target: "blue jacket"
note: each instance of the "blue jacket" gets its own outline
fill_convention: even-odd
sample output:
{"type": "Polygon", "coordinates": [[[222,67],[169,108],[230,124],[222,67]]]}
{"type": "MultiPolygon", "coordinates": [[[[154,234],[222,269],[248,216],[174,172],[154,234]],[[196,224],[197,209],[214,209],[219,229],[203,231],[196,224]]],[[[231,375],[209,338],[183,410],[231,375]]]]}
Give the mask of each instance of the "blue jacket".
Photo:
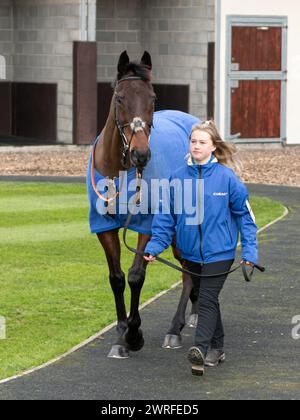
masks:
{"type": "MultiPolygon", "coordinates": [[[[176,245],[184,259],[198,263],[210,263],[225,260],[234,259],[238,241],[239,231],[241,235],[242,251],[242,259],[257,264],[258,262],[257,228],[254,216],[249,203],[249,195],[246,187],[232,170],[219,163],[213,154],[210,160],[206,165],[196,165],[190,157],[188,164],[173,173],[169,181],[176,184],[175,180],[181,180],[181,186],[183,180],[189,180],[191,187],[187,188],[185,183],[183,188],[170,187],[168,197],[170,210],[167,214],[163,214],[162,209],[154,217],[152,227],[152,237],[144,252],[157,256],[171,245],[174,236],[176,232],[176,245]],[[183,211],[180,211],[177,201],[185,196],[185,202],[191,193],[192,202],[196,206],[197,191],[199,191],[199,184],[202,185],[200,197],[201,207],[196,211],[199,223],[192,225],[189,221],[192,213],[188,215],[183,205],[183,211]]],[[[161,201],[166,202],[166,197],[161,201]]]]}

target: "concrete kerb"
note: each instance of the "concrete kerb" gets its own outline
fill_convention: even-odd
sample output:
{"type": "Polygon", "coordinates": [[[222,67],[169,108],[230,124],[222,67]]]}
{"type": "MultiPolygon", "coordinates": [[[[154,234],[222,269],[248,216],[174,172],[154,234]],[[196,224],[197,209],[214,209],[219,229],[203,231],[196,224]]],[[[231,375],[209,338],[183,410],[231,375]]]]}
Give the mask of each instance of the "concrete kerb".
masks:
{"type": "MultiPolygon", "coordinates": [[[[114,322],[103,329],[99,332],[87,339],[81,343],[75,346],[65,353],[39,366],[26,371],[17,375],[1,380],[0,381],[0,385],[11,381],[28,375],[38,371],[47,367],[62,360],[68,356],[84,347],[94,341],[101,338],[103,335],[112,329],[117,326],[117,322],[114,322]]],[[[150,299],[139,307],[140,311],[145,308],[158,299],[177,287],[181,284],[181,280],[170,287],[169,289],[161,292],[154,297],[150,299]]]]}
{"type": "MultiPolygon", "coordinates": [[[[70,355],[91,343],[96,340],[101,338],[105,334],[117,325],[117,322],[114,322],[103,329],[99,332],[87,339],[81,343],[75,346],[68,351],[62,355],[55,358],[41,365],[14,376],[6,378],[7,379],[0,380],[0,385],[29,375],[52,365],[64,359],[70,355]]],[[[150,299],[139,307],[140,312],[142,310],[172,290],[176,288],[180,285],[182,281],[180,280],[173,285],[167,290],[161,292],[154,297],[150,299]]],[[[258,230],[258,235],[284,218],[289,214],[288,208],[284,207],[284,212],[280,217],[258,230]]],[[[237,247],[241,247],[241,242],[239,242],[237,247]]]]}
{"type": "Polygon", "coordinates": [[[1,146],[0,149],[0,153],[33,153],[54,152],[84,152],[89,150],[92,146],[93,145],[48,145],[42,146],[36,145],[38,146],[1,146]]]}
{"type": "Polygon", "coordinates": [[[5,176],[1,176],[0,174],[0,182],[4,182],[35,183],[54,183],[77,184],[82,184],[86,183],[86,177],[72,176],[50,176],[52,177],[46,176],[11,176],[9,175],[5,176]]]}

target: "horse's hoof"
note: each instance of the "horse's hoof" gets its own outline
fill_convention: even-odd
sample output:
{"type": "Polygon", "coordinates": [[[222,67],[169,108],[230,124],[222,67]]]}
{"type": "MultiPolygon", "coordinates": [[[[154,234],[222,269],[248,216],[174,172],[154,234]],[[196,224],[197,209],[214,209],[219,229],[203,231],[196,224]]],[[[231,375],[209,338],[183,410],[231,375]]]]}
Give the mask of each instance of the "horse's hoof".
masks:
{"type": "Polygon", "coordinates": [[[129,350],[133,352],[136,352],[140,350],[144,347],[145,342],[143,336],[139,341],[129,344],[129,350]]]}
{"type": "Polygon", "coordinates": [[[145,342],[143,336],[142,330],[139,329],[137,334],[135,335],[130,334],[130,332],[127,332],[125,335],[125,340],[128,346],[128,349],[131,351],[136,352],[140,350],[144,347],[145,342]]]}
{"type": "Polygon", "coordinates": [[[129,357],[129,353],[127,349],[123,346],[119,345],[113,345],[111,350],[107,357],[109,358],[124,359],[128,359],[129,357]]]}
{"type": "Polygon", "coordinates": [[[187,325],[192,328],[196,328],[198,323],[198,315],[196,314],[191,314],[188,320],[187,325]]]}
{"type": "Polygon", "coordinates": [[[166,336],[163,344],[162,347],[166,349],[175,349],[182,348],[182,339],[180,335],[175,335],[167,334],[166,336]]]}

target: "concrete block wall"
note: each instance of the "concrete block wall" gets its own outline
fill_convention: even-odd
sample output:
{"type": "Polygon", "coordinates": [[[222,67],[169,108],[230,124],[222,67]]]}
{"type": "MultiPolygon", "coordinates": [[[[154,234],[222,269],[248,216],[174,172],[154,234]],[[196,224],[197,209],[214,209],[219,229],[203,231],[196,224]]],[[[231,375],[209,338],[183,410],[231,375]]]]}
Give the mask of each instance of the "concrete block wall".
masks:
{"type": "MultiPolygon", "coordinates": [[[[4,57],[6,65],[6,80],[12,80],[13,76],[13,51],[14,47],[13,42],[13,21],[12,4],[12,0],[1,0],[0,3],[0,56],[4,57]]],[[[0,65],[2,65],[2,57],[1,61],[0,65]]],[[[0,70],[3,71],[3,68],[0,70]]]]}
{"type": "Polygon", "coordinates": [[[143,20],[142,45],[152,53],[155,80],[159,83],[190,84],[190,113],[202,119],[207,118],[207,68],[208,42],[215,42],[215,17],[214,0],[142,0],[143,20]]]}
{"type": "Polygon", "coordinates": [[[13,58],[14,72],[14,81],[23,82],[58,83],[58,91],[57,128],[58,142],[72,143],[73,139],[72,125],[73,121],[73,41],[80,40],[81,33],[80,28],[80,0],[15,0],[13,9],[14,19],[14,54],[13,58]]]}
{"type": "MultiPolygon", "coordinates": [[[[151,53],[153,61],[154,82],[168,84],[190,84],[190,112],[201,118],[206,118],[207,84],[207,43],[214,40],[214,0],[97,0],[97,23],[96,35],[98,54],[98,81],[111,81],[116,77],[118,57],[123,50],[127,50],[132,59],[140,58],[145,49],[151,53]]],[[[29,82],[58,83],[58,141],[72,144],[73,96],[73,42],[81,40],[82,32],[80,15],[82,0],[0,0],[0,55],[2,50],[7,59],[8,69],[8,79],[19,82],[29,82]]]]}
{"type": "Polygon", "coordinates": [[[142,56],[142,44],[141,39],[142,19],[142,4],[141,0],[97,0],[97,11],[96,34],[98,61],[97,69],[98,81],[111,81],[116,77],[118,60],[121,52],[126,50],[132,60],[136,60],[142,56]]]}
{"type": "Polygon", "coordinates": [[[207,108],[207,44],[215,40],[215,12],[214,8],[215,0],[97,0],[97,33],[96,37],[98,45],[98,81],[111,81],[115,77],[117,61],[120,53],[126,48],[131,58],[139,58],[145,49],[151,53],[153,61],[154,82],[166,84],[190,84],[190,112],[202,119],[206,118],[207,108]]]}

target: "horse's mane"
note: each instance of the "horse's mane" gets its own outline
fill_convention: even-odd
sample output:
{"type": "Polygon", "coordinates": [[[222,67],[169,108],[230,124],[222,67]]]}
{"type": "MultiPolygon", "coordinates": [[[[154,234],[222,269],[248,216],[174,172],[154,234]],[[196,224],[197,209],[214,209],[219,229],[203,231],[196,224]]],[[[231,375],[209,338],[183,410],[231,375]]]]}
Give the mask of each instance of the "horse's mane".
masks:
{"type": "Polygon", "coordinates": [[[118,81],[122,79],[125,75],[130,76],[135,76],[140,78],[144,81],[146,82],[150,82],[151,80],[151,70],[147,65],[138,63],[136,62],[131,62],[126,65],[126,66],[124,74],[118,74],[117,79],[113,81],[112,86],[114,89],[116,86],[118,81]]]}

